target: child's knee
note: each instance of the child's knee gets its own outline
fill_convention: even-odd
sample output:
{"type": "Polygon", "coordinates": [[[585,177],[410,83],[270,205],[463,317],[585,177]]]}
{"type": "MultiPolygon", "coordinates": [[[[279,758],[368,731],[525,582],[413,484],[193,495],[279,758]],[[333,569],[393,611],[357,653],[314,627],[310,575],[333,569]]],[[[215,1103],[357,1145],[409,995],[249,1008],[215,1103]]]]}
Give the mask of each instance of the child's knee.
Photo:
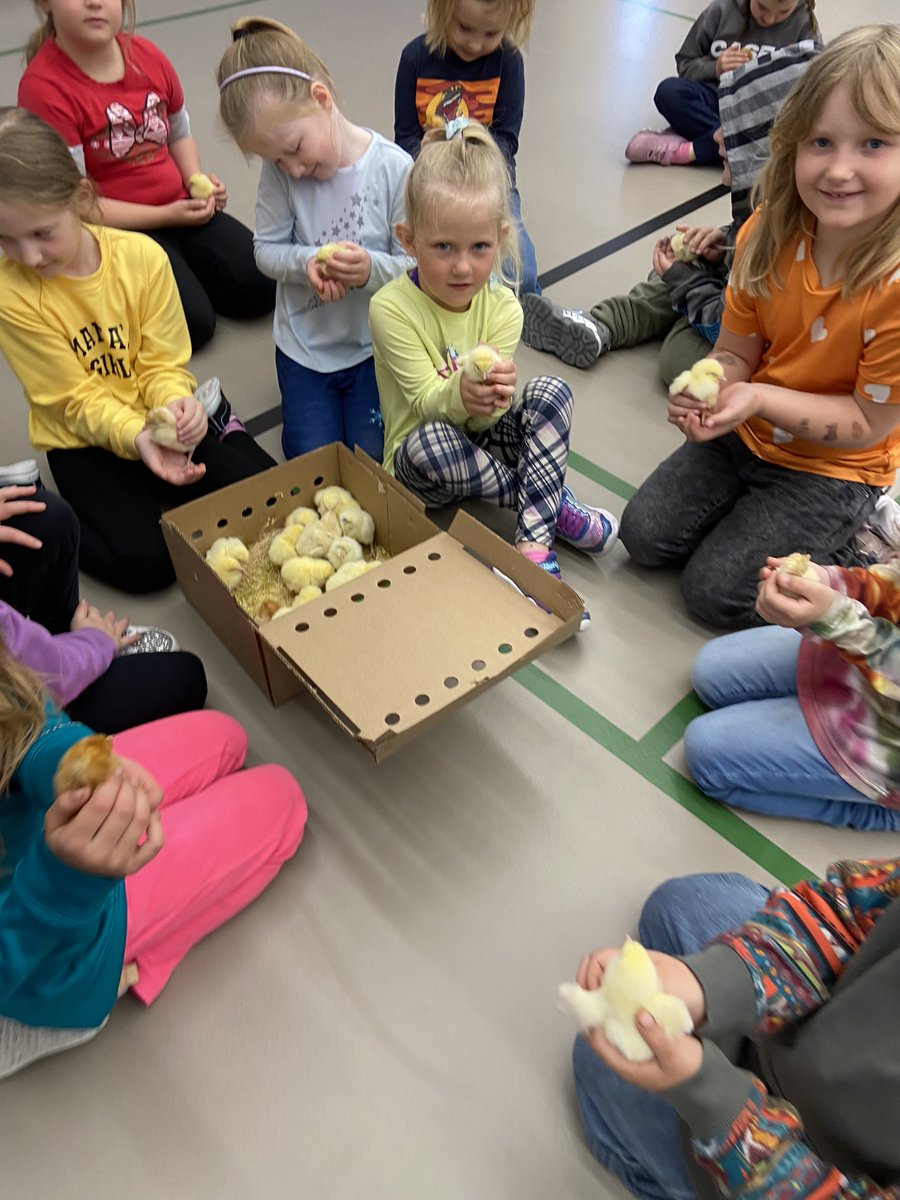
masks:
{"type": "Polygon", "coordinates": [[[631,558],[641,566],[654,567],[664,565],[669,559],[660,546],[655,532],[656,523],[647,509],[639,493],[627,503],[620,520],[619,539],[631,558]]]}
{"type": "Polygon", "coordinates": [[[761,623],[755,611],[755,591],[748,576],[745,581],[739,574],[723,575],[712,570],[701,557],[694,556],[685,566],[680,579],[680,590],[690,612],[699,619],[717,628],[726,629],[737,629],[750,627],[761,623]]]}
{"type": "Polygon", "coordinates": [[[553,376],[539,376],[528,381],[523,390],[523,404],[526,408],[539,412],[550,420],[560,420],[568,427],[571,422],[573,403],[573,395],[569,386],[563,379],[553,376]]]}

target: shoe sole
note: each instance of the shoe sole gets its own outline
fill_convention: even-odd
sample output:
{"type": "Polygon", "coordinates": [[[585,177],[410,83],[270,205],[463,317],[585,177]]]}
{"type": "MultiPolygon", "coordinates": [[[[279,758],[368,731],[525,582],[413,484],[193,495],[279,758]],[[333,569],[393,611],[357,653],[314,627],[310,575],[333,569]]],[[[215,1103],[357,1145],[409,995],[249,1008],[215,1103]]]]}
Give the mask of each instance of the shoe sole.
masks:
{"type": "Polygon", "coordinates": [[[597,341],[585,327],[557,316],[552,311],[548,314],[544,306],[540,304],[541,297],[526,293],[521,300],[524,312],[523,339],[526,344],[535,349],[551,353],[567,364],[583,369],[590,367],[601,354],[597,341]]]}

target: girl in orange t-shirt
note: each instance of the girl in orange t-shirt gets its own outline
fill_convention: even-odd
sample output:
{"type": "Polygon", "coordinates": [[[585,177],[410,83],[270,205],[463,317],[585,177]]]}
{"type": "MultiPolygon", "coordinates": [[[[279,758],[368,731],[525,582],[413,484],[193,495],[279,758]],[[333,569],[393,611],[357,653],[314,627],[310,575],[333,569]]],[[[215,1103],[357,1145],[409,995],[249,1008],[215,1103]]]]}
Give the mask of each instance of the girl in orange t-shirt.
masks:
{"type": "Polygon", "coordinates": [[[712,353],[725,373],[711,407],[684,393],[670,397],[668,420],[682,430],[687,441],[653,472],[626,507],[619,536],[634,559],[647,567],[684,562],[681,590],[692,613],[720,627],[739,627],[760,623],[754,608],[759,567],[767,558],[804,550],[820,563],[854,563],[853,539],[900,462],[900,26],[871,24],[839,36],[811,66],[787,100],[771,132],[771,157],[758,182],[760,205],[741,232],[719,338],[712,353]]]}

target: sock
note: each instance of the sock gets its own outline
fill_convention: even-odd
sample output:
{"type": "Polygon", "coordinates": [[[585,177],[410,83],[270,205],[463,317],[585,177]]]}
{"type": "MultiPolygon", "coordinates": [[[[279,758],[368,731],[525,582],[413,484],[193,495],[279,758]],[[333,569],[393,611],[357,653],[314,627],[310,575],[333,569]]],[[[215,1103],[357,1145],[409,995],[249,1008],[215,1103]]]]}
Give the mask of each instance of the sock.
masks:
{"type": "Polygon", "coordinates": [[[675,149],[671,161],[672,165],[688,165],[694,161],[692,153],[692,143],[687,141],[675,149]]]}
{"type": "Polygon", "coordinates": [[[538,564],[547,560],[550,556],[552,552],[549,547],[535,545],[533,546],[522,546],[519,552],[530,561],[538,564]]]}

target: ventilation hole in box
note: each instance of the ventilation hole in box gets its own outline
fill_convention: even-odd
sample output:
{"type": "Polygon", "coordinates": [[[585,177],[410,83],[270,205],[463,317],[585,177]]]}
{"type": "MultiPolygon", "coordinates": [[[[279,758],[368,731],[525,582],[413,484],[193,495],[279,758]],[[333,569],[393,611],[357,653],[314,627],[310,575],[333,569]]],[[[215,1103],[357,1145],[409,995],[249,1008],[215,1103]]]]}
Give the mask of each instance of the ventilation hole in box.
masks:
{"type": "Polygon", "coordinates": [[[229,522],[227,518],[220,518],[216,523],[217,528],[221,529],[227,526],[229,522]]]}
{"type": "Polygon", "coordinates": [[[535,627],[529,627],[524,630],[524,636],[531,638],[538,636],[539,632],[535,627]]]}
{"type": "Polygon", "coordinates": [[[192,531],[191,536],[190,534],[192,540],[197,540],[203,536],[203,532],[200,528],[196,530],[192,531]]]}
{"type": "Polygon", "coordinates": [[[332,617],[337,614],[337,610],[334,608],[329,608],[324,611],[324,617],[332,617]]]}
{"type": "Polygon", "coordinates": [[[318,475],[313,481],[313,485],[319,488],[324,481],[324,477],[318,475]]]}
{"type": "Polygon", "coordinates": [[[404,568],[403,574],[410,575],[416,573],[416,567],[413,565],[409,565],[404,568]]]}
{"type": "Polygon", "coordinates": [[[299,633],[308,631],[310,627],[307,622],[301,622],[295,626],[295,631],[299,633]]]}
{"type": "Polygon", "coordinates": [[[452,690],[458,686],[459,681],[457,677],[450,676],[450,677],[445,678],[444,683],[445,688],[452,690]]]}
{"type": "Polygon", "coordinates": [[[512,652],[512,646],[508,643],[502,643],[498,648],[499,653],[504,655],[512,652]]]}
{"type": "Polygon", "coordinates": [[[391,587],[391,579],[380,579],[377,584],[378,587],[384,589],[391,587]]]}
{"type": "Polygon", "coordinates": [[[476,659],[471,664],[471,668],[475,671],[481,671],[485,669],[486,664],[484,660],[476,659]]]}
{"type": "Polygon", "coordinates": [[[251,516],[253,512],[253,507],[247,507],[242,510],[241,517],[247,518],[251,516]]]}
{"type": "Polygon", "coordinates": [[[384,719],[386,724],[390,726],[393,726],[399,723],[400,719],[400,715],[392,712],[387,714],[384,719]]]}
{"type": "Polygon", "coordinates": [[[425,694],[420,694],[415,697],[415,704],[421,707],[425,706],[430,703],[430,697],[425,694]]]}
{"type": "Polygon", "coordinates": [[[301,492],[301,488],[297,486],[291,488],[289,493],[292,497],[297,495],[301,492]]]}
{"type": "Polygon", "coordinates": [[[357,593],[351,596],[351,601],[355,603],[363,602],[365,598],[363,593],[357,593]]]}
{"type": "Polygon", "coordinates": [[[428,555],[429,561],[437,561],[441,559],[441,554],[438,552],[433,552],[428,555]]]}
{"type": "Polygon", "coordinates": [[[275,505],[278,500],[278,496],[270,496],[265,502],[267,507],[271,507],[275,505]]]}

